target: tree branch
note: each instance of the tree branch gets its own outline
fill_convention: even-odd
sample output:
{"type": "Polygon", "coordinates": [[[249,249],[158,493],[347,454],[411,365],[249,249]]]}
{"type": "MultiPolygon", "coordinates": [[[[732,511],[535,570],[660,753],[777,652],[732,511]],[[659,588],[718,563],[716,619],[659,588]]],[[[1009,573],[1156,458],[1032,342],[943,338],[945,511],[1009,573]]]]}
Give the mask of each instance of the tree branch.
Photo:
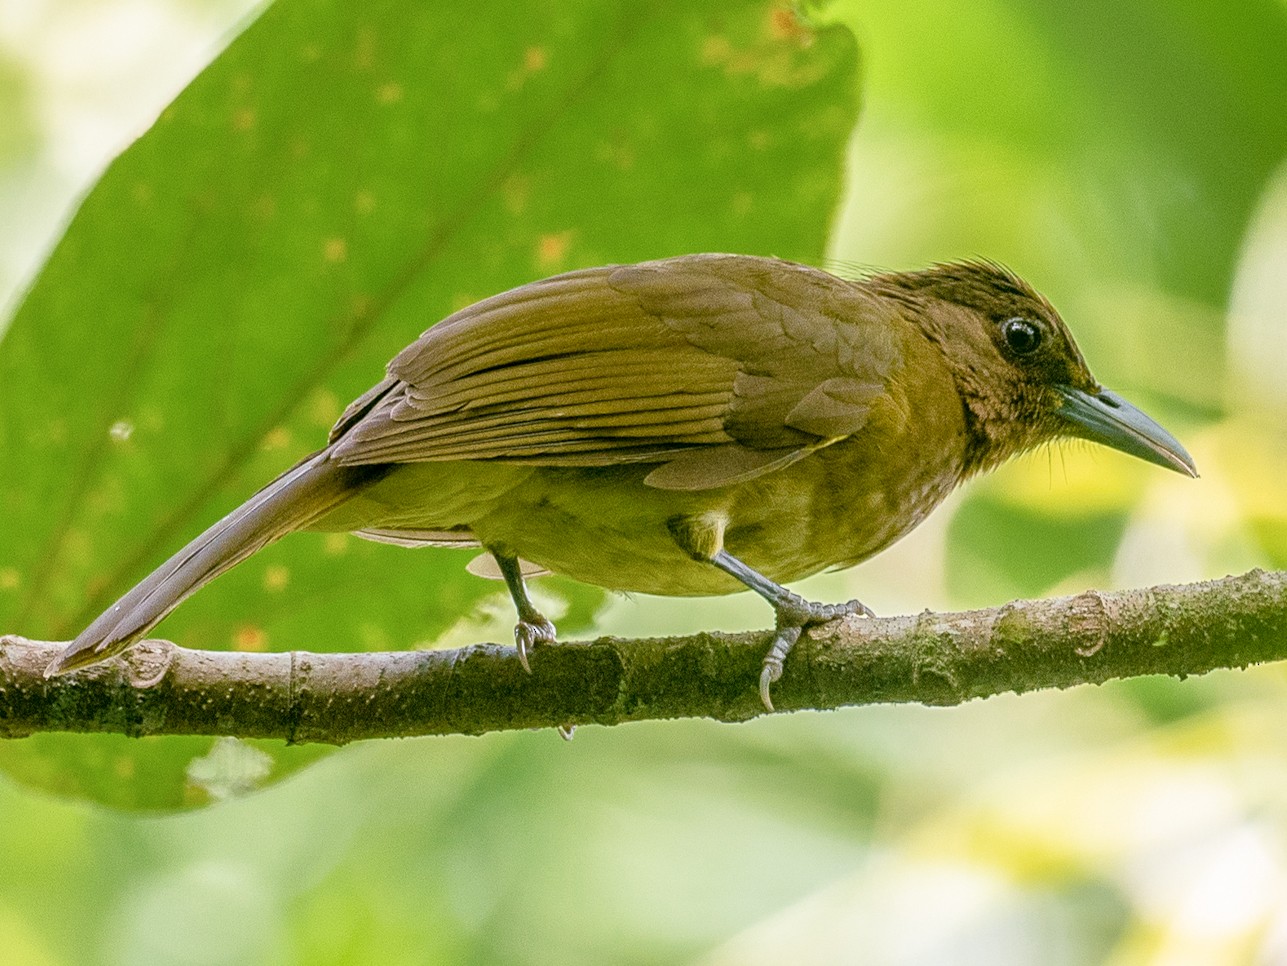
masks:
{"type": "MultiPolygon", "coordinates": [[[[768,634],[701,634],[682,638],[577,642],[536,649],[528,676],[512,648],[485,644],[449,651],[254,654],[187,650],[165,641],[146,641],[101,666],[46,681],[41,671],[63,645],[0,637],[0,737],[18,737],[41,731],[119,732],[131,735],[222,734],[338,744],[366,738],[456,733],[684,717],[742,721],[764,713],[755,688],[768,634]]],[[[1194,584],[1013,603],[989,610],[873,619],[849,618],[806,632],[774,689],[774,702],[783,710],[891,702],[949,705],[1002,692],[1066,687],[1148,674],[1188,675],[1287,658],[1287,573],[1255,570],[1245,575],[1194,584]]]]}

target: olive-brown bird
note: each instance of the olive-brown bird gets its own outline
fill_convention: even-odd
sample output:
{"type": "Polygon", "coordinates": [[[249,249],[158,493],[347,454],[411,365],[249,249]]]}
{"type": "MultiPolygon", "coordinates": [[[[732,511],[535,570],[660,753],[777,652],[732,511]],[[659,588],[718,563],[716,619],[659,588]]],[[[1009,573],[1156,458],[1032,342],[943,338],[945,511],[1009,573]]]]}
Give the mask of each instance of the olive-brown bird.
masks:
{"type": "Polygon", "coordinates": [[[555,641],[555,627],[531,605],[523,574],[541,568],[614,590],[670,595],[715,595],[751,588],[774,607],[777,631],[759,682],[764,702],[803,626],[867,609],[857,601],[837,605],[810,603],[780,586],[828,568],[851,566],[911,531],[959,482],[1030,448],[1066,435],[1093,440],[1193,476],[1195,465],[1180,443],[1150,418],[1096,382],[1055,309],[1023,281],[995,263],[974,261],[848,280],[803,265],[760,257],[708,254],[575,271],[520,287],[465,308],[433,326],[391,362],[384,380],[347,407],[323,448],[295,465],[177,553],[105,611],[49,666],[51,675],[105,660],[139,639],[196,589],[283,535],[296,530],[338,531],[402,545],[482,546],[494,560],[516,604],[518,656],[526,667],[531,647],[555,641]]]}

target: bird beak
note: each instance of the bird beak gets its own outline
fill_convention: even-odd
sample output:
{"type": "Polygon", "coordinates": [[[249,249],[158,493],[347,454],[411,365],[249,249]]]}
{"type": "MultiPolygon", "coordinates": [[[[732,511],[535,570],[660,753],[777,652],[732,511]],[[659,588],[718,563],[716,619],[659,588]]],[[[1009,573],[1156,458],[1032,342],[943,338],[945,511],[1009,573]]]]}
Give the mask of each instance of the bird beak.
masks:
{"type": "Polygon", "coordinates": [[[1105,389],[1092,393],[1067,386],[1057,386],[1056,390],[1063,401],[1059,413],[1075,426],[1075,434],[1153,463],[1194,477],[1198,476],[1194,461],[1177,439],[1150,417],[1115,393],[1105,389]]]}

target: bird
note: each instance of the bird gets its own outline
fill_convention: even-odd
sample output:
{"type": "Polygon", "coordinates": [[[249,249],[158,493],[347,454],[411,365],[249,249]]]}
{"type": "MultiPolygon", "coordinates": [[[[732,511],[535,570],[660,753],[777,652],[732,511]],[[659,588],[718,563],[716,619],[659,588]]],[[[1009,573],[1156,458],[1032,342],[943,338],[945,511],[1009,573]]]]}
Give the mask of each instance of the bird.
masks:
{"type": "Polygon", "coordinates": [[[721,595],[749,589],[771,605],[775,628],[758,677],[760,699],[772,711],[771,690],[803,628],[847,615],[872,615],[862,602],[822,603],[806,600],[783,586],[823,570],[849,567],[876,554],[917,526],[956,486],[1026,451],[1066,437],[1090,440],[1192,477],[1195,463],[1178,440],[1146,414],[1097,382],[1055,307],[1015,273],[993,260],[973,259],[848,278],[793,261],[749,255],[695,254],[569,271],[492,296],[444,317],[392,359],[383,379],[345,408],[325,442],[173,555],[97,617],[47,668],[50,677],[106,660],[137,641],[196,590],[275,540],[297,530],[344,532],[402,546],[475,546],[485,551],[471,568],[503,579],[515,606],[517,657],[530,674],[530,653],[556,641],[556,627],[531,603],[525,578],[549,571],[615,591],[681,596],[721,595]]]}

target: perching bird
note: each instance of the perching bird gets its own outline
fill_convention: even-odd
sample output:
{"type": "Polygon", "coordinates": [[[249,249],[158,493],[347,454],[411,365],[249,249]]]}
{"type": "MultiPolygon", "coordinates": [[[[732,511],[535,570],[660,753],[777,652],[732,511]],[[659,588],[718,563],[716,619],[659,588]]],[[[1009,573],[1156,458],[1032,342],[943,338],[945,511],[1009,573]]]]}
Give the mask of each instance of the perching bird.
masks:
{"type": "Polygon", "coordinates": [[[996,263],[973,261],[849,280],[792,262],[749,256],[707,254],[574,271],[514,289],[450,314],[392,360],[385,379],[350,405],[333,427],[327,445],[288,470],[173,556],[98,617],[46,670],[50,676],[104,660],[139,639],[191,593],[274,540],[295,530],[339,531],[403,545],[482,546],[495,560],[517,608],[516,643],[525,667],[531,647],[555,641],[555,627],[529,602],[524,570],[544,569],[614,590],[688,596],[754,590],[773,606],[777,629],[759,681],[764,702],[803,626],[867,609],[857,601],[836,605],[808,602],[780,586],[828,568],[856,565],[910,531],[961,481],[1043,443],[1065,436],[1086,438],[1193,476],[1196,467],[1180,443],[1149,417],[1097,383],[1055,309],[1026,283],[996,263]]]}

